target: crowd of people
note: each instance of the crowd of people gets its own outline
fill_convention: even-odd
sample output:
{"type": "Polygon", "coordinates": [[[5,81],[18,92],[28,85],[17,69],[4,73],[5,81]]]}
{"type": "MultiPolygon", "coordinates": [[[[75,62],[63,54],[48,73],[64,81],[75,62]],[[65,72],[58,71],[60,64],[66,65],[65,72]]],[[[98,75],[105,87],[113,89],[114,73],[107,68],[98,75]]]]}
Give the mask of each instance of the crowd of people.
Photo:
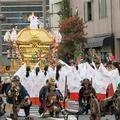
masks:
{"type": "MultiPolygon", "coordinates": [[[[31,96],[30,96],[29,92],[22,83],[21,76],[16,75],[11,78],[7,78],[11,80],[10,81],[6,83],[5,81],[0,81],[0,116],[2,116],[5,112],[9,112],[10,114],[10,118],[14,120],[17,120],[18,114],[19,109],[24,109],[25,115],[25,119],[27,120],[31,118],[30,115],[30,108],[32,105],[32,103],[30,99],[31,96]],[[3,96],[4,94],[6,97],[6,102],[4,105],[3,96]]],[[[60,103],[60,101],[64,101],[66,98],[66,96],[69,96],[71,91],[69,89],[66,84],[66,91],[65,95],[62,94],[61,89],[59,89],[57,82],[59,82],[60,73],[59,72],[61,68],[61,65],[57,65],[56,68],[55,72],[55,76],[54,78],[50,77],[46,77],[46,85],[42,86],[38,94],[39,94],[39,100],[41,104],[40,103],[39,109],[39,113],[44,116],[48,111],[49,115],[53,117],[54,115],[58,116],[60,111],[64,108],[63,107],[60,103]]],[[[105,67],[109,70],[116,68],[118,69],[120,75],[120,67],[118,62],[115,62],[115,57],[112,55],[110,55],[106,52],[97,52],[93,50],[87,49],[84,52],[83,59],[81,56],[81,61],[76,61],[79,62],[88,62],[95,69],[96,66],[99,67],[100,63],[103,63],[105,67]]],[[[91,106],[90,105],[91,95],[92,93],[92,98],[97,98],[96,91],[92,85],[92,81],[90,81],[90,80],[86,78],[81,81],[81,84],[78,96],[79,109],[78,113],[81,114],[88,114],[88,110],[89,110],[91,106]]],[[[30,29],[34,30],[35,29],[43,28],[44,27],[43,23],[39,20],[37,16],[36,17],[33,11],[32,13],[28,18],[29,23],[30,21],[30,29]]],[[[4,37],[4,40],[8,42],[10,39],[15,45],[17,38],[17,26],[13,25],[11,29],[11,31],[7,31],[4,37]]],[[[111,105],[111,101],[120,96],[120,84],[118,84],[118,86],[114,94],[111,99],[107,102],[107,108],[111,105]]],[[[69,62],[72,67],[73,65],[75,69],[78,70],[78,65],[79,64],[74,61],[70,62],[69,62]]],[[[30,67],[28,66],[27,65],[25,77],[28,78],[30,74],[30,67]]],[[[45,66],[44,71],[44,76],[47,76],[48,72],[48,66],[45,66]]],[[[36,66],[35,73],[37,77],[39,72],[40,72],[40,68],[36,66]]],[[[12,50],[15,50],[11,48],[10,55],[9,57],[11,57],[12,53],[16,54],[16,52],[12,50]]],[[[107,95],[109,91],[109,89],[108,88],[107,91],[107,95]]]]}
{"type": "MultiPolygon", "coordinates": [[[[0,115],[2,115],[6,112],[10,112],[10,116],[13,120],[17,120],[17,114],[20,108],[24,109],[25,115],[25,119],[29,119],[30,117],[30,108],[32,104],[31,99],[30,101],[30,96],[26,88],[22,85],[20,81],[22,81],[20,77],[21,76],[16,75],[11,78],[10,82],[6,83],[2,81],[0,81],[0,90],[1,94],[0,99],[0,115]],[[4,106],[3,103],[2,95],[5,94],[7,103],[4,106]],[[8,109],[12,108],[11,109],[11,110],[8,109]]],[[[42,86],[42,87],[39,92],[39,100],[41,104],[40,103],[39,109],[39,113],[44,116],[46,113],[47,112],[51,115],[49,116],[54,116],[54,110],[57,117],[59,113],[63,108],[60,103],[60,101],[65,101],[63,100],[67,97],[62,95],[60,88],[59,90],[56,80],[57,81],[59,81],[60,74],[59,71],[60,71],[62,67],[59,63],[56,67],[55,72],[55,76],[54,78],[50,77],[47,77],[46,81],[46,85],[42,86]]],[[[92,81],[86,78],[81,81],[81,85],[78,96],[79,96],[78,100],[79,104],[79,108],[80,108],[78,113],[81,114],[88,114],[88,110],[90,109],[90,104],[91,94],[96,98],[97,98],[96,91],[93,87],[92,85],[92,81]]],[[[120,74],[120,68],[119,63],[111,61],[104,56],[105,57],[101,57],[100,62],[95,64],[99,65],[102,61],[102,63],[107,66],[105,67],[109,70],[116,68],[117,68],[120,74]]],[[[120,94],[119,92],[120,90],[119,84],[118,87],[112,99],[113,101],[113,98],[117,98],[120,94]]],[[[30,75],[30,67],[28,66],[27,65],[26,70],[25,76],[27,79],[30,75]]],[[[44,71],[44,76],[47,76],[48,72],[49,66],[45,66],[44,71]]],[[[75,69],[78,70],[78,64],[74,63],[76,62],[71,62],[71,68],[73,65],[75,69]]],[[[39,71],[40,73],[40,68],[36,66],[35,71],[36,76],[38,76],[39,71]]],[[[95,69],[95,66],[92,61],[91,61],[90,65],[95,69]]],[[[86,55],[86,60],[88,63],[90,59],[86,55]]],[[[68,88],[67,89],[67,95],[71,93],[70,92],[68,88]]],[[[97,56],[95,53],[94,56],[96,55],[96,60],[97,56]]],[[[107,93],[109,92],[107,88],[107,93]]],[[[56,66],[51,66],[54,67],[56,66]]]]}
{"type": "MultiPolygon", "coordinates": [[[[7,82],[7,84],[0,82],[0,90],[1,94],[0,99],[0,113],[1,117],[5,112],[10,112],[10,118],[14,119],[12,120],[17,120],[18,114],[17,114],[20,108],[24,109],[25,114],[25,118],[26,120],[30,119],[30,108],[32,104],[30,97],[27,90],[25,88],[21,83],[20,81],[20,77],[16,75],[11,78],[11,82],[8,84],[7,82]],[[6,104],[3,105],[3,101],[2,96],[4,93],[6,96],[6,104]]],[[[63,101],[66,97],[62,95],[62,94],[58,88],[54,78],[50,78],[46,80],[46,85],[41,88],[39,92],[39,99],[40,103],[39,110],[40,115],[44,116],[47,113],[51,116],[53,117],[55,111],[55,115],[58,116],[60,111],[63,109],[63,106],[61,106],[60,101],[63,101]]],[[[81,86],[82,86],[79,91],[79,96],[78,100],[79,104],[79,108],[80,108],[78,113],[81,114],[88,114],[88,109],[89,111],[90,107],[91,93],[95,98],[97,97],[96,92],[92,85],[92,81],[89,80],[89,79],[85,79],[81,81],[81,86]]],[[[117,97],[120,96],[120,84],[118,84],[118,87],[113,96],[112,99],[117,97]]],[[[110,101],[108,101],[107,108],[110,101]]],[[[69,94],[69,89],[68,92],[67,94],[69,94]]]]}

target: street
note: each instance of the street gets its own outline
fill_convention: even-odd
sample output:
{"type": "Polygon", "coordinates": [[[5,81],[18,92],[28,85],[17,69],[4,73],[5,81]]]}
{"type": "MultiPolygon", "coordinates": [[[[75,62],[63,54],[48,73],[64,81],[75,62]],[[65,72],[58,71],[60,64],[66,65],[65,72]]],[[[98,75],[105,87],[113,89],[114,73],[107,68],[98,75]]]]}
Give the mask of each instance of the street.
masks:
{"type": "MultiPolygon", "coordinates": [[[[36,116],[32,117],[35,118],[32,120],[64,120],[64,118],[50,118],[52,117],[46,118],[41,118],[36,116]]],[[[115,120],[114,116],[105,116],[104,118],[103,116],[101,120],[115,120]]],[[[79,120],[89,120],[89,115],[81,115],[79,118],[79,120]]],[[[70,115],[72,116],[69,116],[68,120],[77,120],[74,116],[70,115]]],[[[0,118],[0,120],[6,120],[5,117],[6,116],[4,116],[0,118]]],[[[24,120],[24,117],[19,117],[19,120],[24,120]]]]}
{"type": "MultiPolygon", "coordinates": [[[[34,120],[64,120],[64,116],[61,114],[60,113],[60,118],[54,118],[50,117],[46,118],[41,118],[38,112],[38,108],[40,107],[36,106],[32,106],[30,111],[30,115],[33,119],[34,120]]],[[[115,120],[115,119],[114,115],[110,116],[112,115],[108,115],[104,117],[103,116],[101,120],[115,120]]],[[[22,108],[18,114],[19,116],[18,120],[23,120],[26,118],[22,116],[24,116],[24,112],[22,108]]],[[[79,116],[79,120],[89,120],[90,114],[90,113],[89,111],[89,115],[81,115],[79,116]]],[[[75,116],[73,115],[69,115],[68,118],[68,120],[77,120],[75,116]]],[[[10,115],[6,114],[0,118],[0,120],[6,120],[7,116],[8,116],[10,115]]]]}

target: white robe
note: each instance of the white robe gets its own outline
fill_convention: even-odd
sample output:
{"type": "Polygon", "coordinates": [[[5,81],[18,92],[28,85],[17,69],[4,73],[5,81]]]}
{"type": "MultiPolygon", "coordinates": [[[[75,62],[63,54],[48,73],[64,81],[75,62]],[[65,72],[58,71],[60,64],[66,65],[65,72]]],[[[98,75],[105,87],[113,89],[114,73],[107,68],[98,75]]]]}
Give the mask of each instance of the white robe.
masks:
{"type": "Polygon", "coordinates": [[[13,43],[15,43],[17,39],[17,33],[15,29],[13,29],[11,33],[10,38],[13,43]]]}
{"type": "Polygon", "coordinates": [[[33,15],[31,15],[30,17],[29,15],[28,21],[30,21],[30,29],[38,29],[39,21],[37,17],[33,15]]]}
{"type": "Polygon", "coordinates": [[[4,41],[8,42],[10,38],[11,34],[10,35],[10,31],[7,31],[4,36],[4,41]]]}

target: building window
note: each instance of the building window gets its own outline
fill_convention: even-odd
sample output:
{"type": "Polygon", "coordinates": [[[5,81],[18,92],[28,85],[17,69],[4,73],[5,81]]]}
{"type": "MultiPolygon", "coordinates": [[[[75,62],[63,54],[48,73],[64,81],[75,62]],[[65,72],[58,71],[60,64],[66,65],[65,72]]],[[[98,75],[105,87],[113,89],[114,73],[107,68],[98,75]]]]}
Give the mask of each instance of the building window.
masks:
{"type": "Polygon", "coordinates": [[[119,9],[120,7],[120,0],[119,1],[119,9]]]}
{"type": "Polygon", "coordinates": [[[87,21],[91,21],[93,19],[93,15],[92,12],[93,14],[92,9],[92,2],[90,0],[89,2],[85,2],[84,5],[84,19],[87,23],[87,21]]]}
{"type": "MultiPolygon", "coordinates": [[[[43,8],[42,1],[34,2],[36,1],[31,2],[24,0],[27,2],[4,2],[0,3],[0,14],[3,14],[6,18],[6,20],[1,23],[1,27],[0,32],[1,33],[2,45],[1,44],[0,46],[2,46],[2,51],[0,51],[0,53],[6,54],[7,50],[8,50],[8,46],[6,44],[5,46],[5,41],[3,39],[6,31],[11,29],[11,25],[13,25],[13,24],[18,26],[18,31],[28,26],[29,24],[28,19],[27,21],[28,16],[33,12],[31,11],[34,11],[36,16],[38,17],[41,22],[45,21],[43,19],[43,8]]],[[[49,10],[49,0],[46,0],[46,14],[48,14],[49,10]]],[[[45,23],[49,26],[48,22],[49,18],[48,17],[50,16],[47,16],[46,21],[48,23],[45,23]]]]}
{"type": "Polygon", "coordinates": [[[104,18],[107,17],[107,5],[106,0],[99,0],[99,14],[100,18],[104,18]]]}

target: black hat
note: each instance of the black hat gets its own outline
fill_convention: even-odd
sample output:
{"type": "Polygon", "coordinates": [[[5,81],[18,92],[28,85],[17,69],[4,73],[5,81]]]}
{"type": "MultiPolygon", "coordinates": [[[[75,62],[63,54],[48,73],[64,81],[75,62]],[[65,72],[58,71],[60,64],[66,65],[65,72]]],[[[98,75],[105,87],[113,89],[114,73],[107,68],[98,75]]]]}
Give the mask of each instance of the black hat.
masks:
{"type": "Polygon", "coordinates": [[[12,82],[16,81],[20,81],[20,77],[18,75],[14,75],[16,76],[13,76],[12,81],[11,79],[12,82]]]}

